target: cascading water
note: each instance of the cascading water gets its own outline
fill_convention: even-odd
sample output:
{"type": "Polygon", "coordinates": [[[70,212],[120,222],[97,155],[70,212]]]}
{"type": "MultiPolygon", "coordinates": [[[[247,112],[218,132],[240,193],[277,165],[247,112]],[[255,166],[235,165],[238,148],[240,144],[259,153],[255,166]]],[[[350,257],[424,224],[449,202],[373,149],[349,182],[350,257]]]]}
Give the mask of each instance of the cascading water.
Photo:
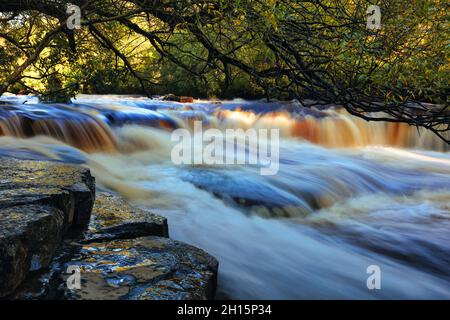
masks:
{"type": "Polygon", "coordinates": [[[0,108],[0,154],[24,158],[47,159],[81,164],[91,169],[100,187],[117,192],[134,204],[168,217],[172,237],[203,248],[217,257],[220,263],[219,288],[221,297],[244,298],[450,298],[450,157],[447,146],[431,133],[404,125],[391,123],[369,123],[351,116],[338,109],[316,110],[304,109],[292,103],[269,103],[242,101],[216,102],[200,101],[190,104],[182,104],[124,96],[82,96],[69,105],[41,105],[32,99],[12,96],[0,108]],[[191,128],[194,120],[202,120],[205,128],[279,128],[281,133],[279,173],[274,176],[260,176],[258,168],[251,166],[175,166],[171,161],[171,131],[177,127],[191,128]],[[366,285],[366,268],[371,265],[379,265],[382,271],[382,290],[370,291],[366,285]]]}

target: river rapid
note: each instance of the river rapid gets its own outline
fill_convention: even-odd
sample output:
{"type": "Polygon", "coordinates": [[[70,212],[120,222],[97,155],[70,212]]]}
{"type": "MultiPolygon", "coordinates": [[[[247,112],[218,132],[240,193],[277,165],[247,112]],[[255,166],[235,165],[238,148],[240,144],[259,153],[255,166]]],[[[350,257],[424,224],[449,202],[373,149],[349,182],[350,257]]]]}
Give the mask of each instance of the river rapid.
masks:
{"type": "Polygon", "coordinates": [[[97,181],[98,187],[119,194],[135,205],[167,217],[169,222],[171,237],[204,249],[220,261],[218,298],[253,299],[411,299],[450,298],[450,156],[447,146],[431,133],[401,124],[365,121],[354,117],[335,107],[307,109],[294,102],[285,103],[235,100],[231,101],[197,101],[185,104],[127,96],[93,96],[81,95],[70,104],[42,105],[32,96],[4,96],[0,105],[0,155],[29,159],[45,159],[78,164],[90,168],[97,181]],[[174,165],[171,160],[171,132],[177,128],[191,129],[195,120],[203,122],[205,128],[280,129],[280,162],[278,174],[271,176],[261,176],[259,167],[252,165],[174,165]],[[369,290],[367,286],[367,268],[373,264],[381,269],[381,290],[369,290]]]}

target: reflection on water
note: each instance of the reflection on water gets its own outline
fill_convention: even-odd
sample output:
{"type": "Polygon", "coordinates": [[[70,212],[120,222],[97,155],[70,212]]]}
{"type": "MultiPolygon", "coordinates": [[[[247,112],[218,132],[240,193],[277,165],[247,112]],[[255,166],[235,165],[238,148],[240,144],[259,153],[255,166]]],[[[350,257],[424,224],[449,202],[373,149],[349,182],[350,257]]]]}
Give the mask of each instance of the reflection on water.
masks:
{"type": "Polygon", "coordinates": [[[13,103],[0,109],[0,151],[2,155],[80,163],[92,169],[99,186],[119,193],[133,203],[168,217],[172,237],[203,248],[220,260],[219,288],[221,295],[238,298],[450,298],[450,157],[444,144],[431,134],[398,124],[368,123],[350,116],[339,110],[306,110],[292,104],[251,102],[237,100],[219,103],[200,101],[189,105],[132,97],[106,96],[96,97],[82,96],[71,105],[45,106],[30,102],[24,105],[15,97],[13,103]],[[259,168],[247,166],[216,166],[174,167],[170,161],[170,130],[179,127],[190,127],[194,120],[202,120],[213,128],[280,128],[282,135],[280,154],[280,170],[277,176],[259,176],[259,168]],[[382,290],[375,292],[366,288],[366,268],[370,265],[380,265],[382,272],[382,290]]]}

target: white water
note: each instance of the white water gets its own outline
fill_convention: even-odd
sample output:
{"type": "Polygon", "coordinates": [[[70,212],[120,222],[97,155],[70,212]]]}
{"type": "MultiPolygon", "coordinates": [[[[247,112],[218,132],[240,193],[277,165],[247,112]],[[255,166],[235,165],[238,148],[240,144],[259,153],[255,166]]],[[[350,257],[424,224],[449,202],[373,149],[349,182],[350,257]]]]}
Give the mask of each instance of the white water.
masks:
{"type": "MultiPolygon", "coordinates": [[[[0,153],[25,157],[43,157],[72,162],[77,161],[90,168],[97,179],[99,186],[119,193],[133,203],[168,217],[171,237],[200,247],[217,257],[220,263],[219,282],[219,296],[247,299],[400,298],[450,298],[450,155],[446,152],[418,149],[417,147],[444,150],[442,144],[427,133],[419,136],[414,130],[399,133],[393,142],[392,131],[387,124],[366,124],[344,114],[318,122],[309,117],[319,134],[309,138],[322,146],[299,139],[299,122],[280,112],[273,116],[261,117],[252,112],[229,111],[227,104],[220,106],[221,112],[209,112],[215,105],[200,102],[187,108],[181,105],[111,97],[92,98],[84,97],[80,102],[100,109],[97,119],[104,121],[104,108],[114,111],[114,116],[128,119],[125,126],[109,128],[117,152],[85,152],[48,137],[0,137],[0,153]],[[153,112],[160,112],[155,116],[168,115],[178,124],[189,123],[183,116],[187,114],[189,119],[202,117],[217,127],[279,127],[284,131],[280,153],[280,173],[272,177],[260,177],[258,168],[239,166],[209,167],[174,167],[170,161],[170,132],[159,128],[143,127],[138,114],[154,117],[153,112]],[[380,265],[382,273],[381,290],[371,291],[366,288],[366,268],[370,265],[380,265]],[[416,145],[415,150],[381,145],[389,142],[395,145],[416,145]]],[[[78,119],[81,110],[69,110],[62,118],[78,119]]],[[[246,105],[250,102],[231,102],[246,105]]]]}

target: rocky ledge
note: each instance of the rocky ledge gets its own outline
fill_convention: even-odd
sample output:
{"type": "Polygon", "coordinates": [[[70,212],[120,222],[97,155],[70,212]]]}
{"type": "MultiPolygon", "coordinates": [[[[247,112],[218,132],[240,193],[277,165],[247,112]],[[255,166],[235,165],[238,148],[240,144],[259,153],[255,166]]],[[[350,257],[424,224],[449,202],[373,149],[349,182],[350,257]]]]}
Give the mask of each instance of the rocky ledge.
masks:
{"type": "Polygon", "coordinates": [[[80,168],[52,163],[0,159],[0,297],[10,294],[24,281],[30,271],[36,271],[47,266],[50,262],[64,235],[69,229],[88,224],[95,196],[95,181],[88,171],[80,168]]]}
{"type": "Polygon", "coordinates": [[[106,242],[92,243],[83,246],[71,245],[69,259],[62,256],[54,267],[58,269],[58,295],[66,299],[97,299],[164,300],[199,300],[212,299],[215,293],[217,269],[218,265],[217,261],[202,250],[167,238],[150,236],[133,239],[115,240],[106,242]],[[66,284],[71,274],[66,272],[75,267],[81,269],[81,290],[70,290],[66,284]]]}
{"type": "Polygon", "coordinates": [[[166,219],[150,212],[133,207],[117,196],[102,192],[95,194],[95,181],[87,169],[57,163],[0,159],[0,297],[13,299],[213,299],[215,294],[217,279],[218,261],[204,251],[168,238],[169,231],[166,219]],[[80,271],[80,288],[69,288],[66,284],[74,271],[80,271]]]}

